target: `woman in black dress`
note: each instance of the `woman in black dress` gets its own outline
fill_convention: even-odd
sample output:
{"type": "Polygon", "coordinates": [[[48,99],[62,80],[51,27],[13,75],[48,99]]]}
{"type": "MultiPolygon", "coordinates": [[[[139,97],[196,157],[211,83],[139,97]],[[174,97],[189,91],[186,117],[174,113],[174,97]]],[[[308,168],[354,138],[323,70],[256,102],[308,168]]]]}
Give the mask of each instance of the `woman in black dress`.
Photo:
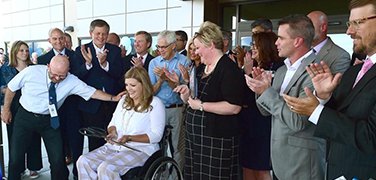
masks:
{"type": "MultiPolygon", "coordinates": [[[[240,163],[243,169],[243,180],[271,180],[270,169],[271,171],[270,147],[271,125],[271,116],[263,116],[258,109],[256,105],[255,94],[248,88],[246,88],[246,92],[245,105],[240,113],[241,121],[240,152],[240,163]]],[[[275,72],[283,63],[282,59],[279,57],[276,45],[274,44],[278,37],[274,32],[261,32],[253,34],[251,48],[252,53],[247,53],[244,60],[245,73],[249,75],[253,67],[259,67],[267,71],[275,72]]]]}
{"type": "Polygon", "coordinates": [[[196,52],[201,58],[201,62],[206,65],[203,71],[198,72],[197,84],[199,88],[190,88],[193,89],[198,89],[197,97],[192,97],[189,89],[187,85],[179,85],[174,91],[181,93],[181,97],[188,105],[185,122],[186,128],[186,138],[185,166],[184,171],[186,180],[209,179],[238,179],[238,152],[239,124],[238,113],[240,112],[243,99],[244,81],[244,77],[237,65],[222,52],[223,44],[223,38],[220,28],[216,25],[210,22],[204,22],[194,37],[194,44],[196,48],[196,52]]]}

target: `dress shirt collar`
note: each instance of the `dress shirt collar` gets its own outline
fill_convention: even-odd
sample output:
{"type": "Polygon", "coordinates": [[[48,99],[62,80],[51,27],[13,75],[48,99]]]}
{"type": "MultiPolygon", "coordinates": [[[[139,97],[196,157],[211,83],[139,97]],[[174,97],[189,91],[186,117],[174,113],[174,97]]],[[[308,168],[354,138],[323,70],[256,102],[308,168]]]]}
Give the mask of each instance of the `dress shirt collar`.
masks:
{"type": "Polygon", "coordinates": [[[290,58],[286,58],[284,61],[285,64],[288,70],[294,70],[298,69],[301,64],[302,60],[309,56],[312,52],[313,54],[313,50],[311,50],[309,51],[301,57],[293,64],[291,66],[291,63],[289,59],[290,58]]]}
{"type": "Polygon", "coordinates": [[[93,42],[93,46],[96,52],[96,54],[103,53],[105,49],[105,45],[101,48],[97,47],[93,42]]]}
{"type": "MultiPolygon", "coordinates": [[[[144,58],[142,60],[143,63],[145,63],[145,61],[148,55],[148,53],[147,53],[141,57],[144,58]]],[[[135,55],[138,57],[140,57],[142,56],[139,54],[135,55]]]]}
{"type": "Polygon", "coordinates": [[[160,62],[165,61],[170,61],[174,59],[177,59],[178,54],[175,50],[174,54],[175,53],[173,57],[169,60],[164,59],[161,55],[160,57],[160,62]]]}
{"type": "Polygon", "coordinates": [[[48,88],[49,86],[49,85],[51,81],[50,76],[49,78],[48,68],[47,66],[46,71],[46,83],[48,88]]]}
{"type": "Polygon", "coordinates": [[[53,49],[54,55],[55,53],[55,56],[59,54],[64,55],[65,55],[65,47],[61,52],[57,51],[58,50],[53,49]]]}
{"type": "Polygon", "coordinates": [[[369,58],[372,62],[374,65],[376,62],[376,53],[370,56],[367,56],[366,59],[369,58]]]}
{"type": "Polygon", "coordinates": [[[312,48],[315,50],[315,54],[318,54],[319,52],[326,43],[328,40],[328,38],[325,39],[325,40],[321,42],[317,45],[314,47],[312,48]]]}

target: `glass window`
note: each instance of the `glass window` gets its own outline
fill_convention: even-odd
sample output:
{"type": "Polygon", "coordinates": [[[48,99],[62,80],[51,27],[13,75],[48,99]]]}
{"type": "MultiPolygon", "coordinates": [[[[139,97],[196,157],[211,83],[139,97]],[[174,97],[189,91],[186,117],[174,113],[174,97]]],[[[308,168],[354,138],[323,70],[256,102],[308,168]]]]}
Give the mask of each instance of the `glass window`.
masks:
{"type": "Polygon", "coordinates": [[[347,51],[350,55],[351,56],[353,52],[353,41],[350,36],[344,33],[340,34],[328,34],[328,35],[333,41],[336,44],[347,51]]]}

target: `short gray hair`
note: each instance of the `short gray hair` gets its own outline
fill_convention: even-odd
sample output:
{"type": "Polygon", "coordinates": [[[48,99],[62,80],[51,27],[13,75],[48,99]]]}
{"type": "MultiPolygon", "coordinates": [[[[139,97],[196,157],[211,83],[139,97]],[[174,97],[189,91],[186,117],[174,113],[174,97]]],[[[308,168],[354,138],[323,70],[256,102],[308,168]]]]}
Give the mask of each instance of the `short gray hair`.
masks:
{"type": "Polygon", "coordinates": [[[165,39],[169,45],[170,44],[176,42],[176,36],[174,31],[165,30],[159,33],[157,38],[158,40],[163,39],[165,39]]]}

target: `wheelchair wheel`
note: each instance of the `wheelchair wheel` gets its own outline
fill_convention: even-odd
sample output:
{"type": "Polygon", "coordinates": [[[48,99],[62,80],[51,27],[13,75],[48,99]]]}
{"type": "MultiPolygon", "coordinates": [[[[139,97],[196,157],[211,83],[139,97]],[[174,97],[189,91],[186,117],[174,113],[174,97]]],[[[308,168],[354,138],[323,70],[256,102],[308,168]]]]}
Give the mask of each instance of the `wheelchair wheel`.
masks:
{"type": "Polygon", "coordinates": [[[163,157],[158,159],[150,166],[150,167],[148,171],[146,172],[144,180],[182,180],[183,178],[182,172],[179,168],[177,163],[170,157],[163,157]]]}

